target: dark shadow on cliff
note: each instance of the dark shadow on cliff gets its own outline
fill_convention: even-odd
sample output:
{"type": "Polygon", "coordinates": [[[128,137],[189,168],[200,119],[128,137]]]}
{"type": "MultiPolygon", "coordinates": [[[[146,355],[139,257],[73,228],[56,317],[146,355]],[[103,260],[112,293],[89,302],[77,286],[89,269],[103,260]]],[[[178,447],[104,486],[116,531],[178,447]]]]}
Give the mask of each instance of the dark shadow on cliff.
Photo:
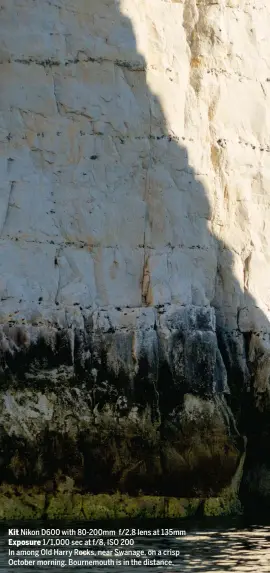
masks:
{"type": "MultiPolygon", "coordinates": [[[[199,175],[189,163],[184,134],[180,142],[168,128],[164,111],[157,96],[148,89],[146,74],[147,62],[137,50],[135,33],[131,21],[121,13],[114,2],[104,2],[104,25],[108,27],[108,44],[112,43],[119,48],[119,58],[114,62],[132,94],[133,89],[148,101],[148,134],[142,123],[142,135],[135,138],[149,140],[149,154],[144,167],[145,175],[144,201],[146,206],[145,227],[143,240],[144,264],[142,270],[142,307],[156,306],[161,314],[170,302],[183,310],[186,305],[188,322],[194,309],[195,325],[191,326],[192,336],[179,326],[175,333],[168,361],[160,357],[157,389],[152,381],[154,374],[146,357],[141,359],[139,371],[129,398],[137,404],[151,403],[153,425],[156,424],[161,446],[140,435],[130,437],[128,445],[123,442],[123,437],[101,436],[99,429],[94,436],[81,435],[79,447],[81,454],[74,452],[73,466],[77,468],[85,488],[95,492],[116,490],[121,482],[123,491],[154,493],[186,497],[198,493],[215,494],[230,482],[244,449],[244,434],[248,439],[247,469],[270,465],[268,441],[270,433],[267,413],[256,408],[255,384],[257,361],[262,355],[259,344],[255,354],[259,355],[251,363],[250,346],[256,332],[256,324],[245,333],[239,326],[239,317],[243,309],[254,309],[256,302],[247,291],[243,292],[233,273],[233,253],[210,232],[208,223],[213,216],[207,193],[199,179],[199,175]],[[218,421],[214,427],[205,419],[181,423],[184,402],[187,395],[214,402],[227,428],[226,440],[218,421]],[[228,317],[230,310],[224,287],[239,298],[234,327],[228,317]],[[216,331],[209,327],[208,307],[214,308],[217,322],[216,331]],[[127,471],[127,478],[116,470],[126,458],[133,471],[127,471]],[[167,260],[169,296],[161,290],[165,277],[163,266],[167,260]],[[203,436],[200,450],[192,441],[198,435],[203,436]],[[218,427],[220,434],[214,448],[210,443],[218,427]],[[160,283],[154,269],[161,264],[160,283]],[[160,260],[153,260],[153,249],[155,245],[160,260]],[[190,457],[188,467],[184,458],[189,451],[190,457]],[[119,457],[114,474],[110,471],[119,457]],[[160,447],[160,458],[156,453],[156,447],[160,447]],[[168,452],[172,447],[171,458],[168,452]]],[[[45,466],[52,469],[47,471],[46,478],[53,478],[59,469],[64,474],[70,473],[67,457],[63,452],[73,453],[65,436],[49,436],[45,437],[49,448],[45,453],[45,466]]],[[[109,394],[103,382],[110,381],[115,388],[124,389],[127,381],[109,374],[105,357],[97,361],[99,404],[107,403],[109,394]]],[[[9,442],[9,457],[20,450],[20,444],[9,442]]],[[[257,309],[257,319],[268,329],[268,319],[257,309]]],[[[123,148],[131,135],[118,132],[123,148]]],[[[19,481],[28,484],[27,471],[24,478],[18,469],[19,481]]],[[[34,462],[35,451],[27,453],[30,466],[34,462]]],[[[84,377],[85,373],[78,362],[78,375],[84,377]]],[[[21,375],[26,365],[18,363],[18,367],[21,375]]],[[[13,478],[6,474],[8,482],[13,478]]],[[[29,356],[30,362],[37,357],[29,356]]]]}

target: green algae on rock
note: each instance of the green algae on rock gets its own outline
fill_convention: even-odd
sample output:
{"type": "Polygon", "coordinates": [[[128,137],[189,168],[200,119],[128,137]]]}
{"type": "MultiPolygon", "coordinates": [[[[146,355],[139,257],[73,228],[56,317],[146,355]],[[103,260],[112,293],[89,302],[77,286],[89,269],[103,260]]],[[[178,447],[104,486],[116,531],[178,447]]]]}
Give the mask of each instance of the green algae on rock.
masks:
{"type": "MultiPolygon", "coordinates": [[[[0,493],[0,520],[23,520],[52,519],[59,520],[63,519],[78,520],[94,520],[132,518],[186,518],[195,516],[201,503],[202,499],[172,498],[166,498],[158,496],[140,496],[134,497],[118,493],[112,495],[104,494],[91,495],[68,491],[64,492],[56,492],[47,496],[43,493],[34,490],[1,486],[0,493]]],[[[209,511],[210,506],[214,508],[215,500],[210,500],[204,515],[226,515],[226,513],[222,512],[209,511]]],[[[234,513],[239,513],[239,508],[235,504],[234,513]]],[[[232,507],[230,506],[227,515],[232,514],[232,507]]]]}

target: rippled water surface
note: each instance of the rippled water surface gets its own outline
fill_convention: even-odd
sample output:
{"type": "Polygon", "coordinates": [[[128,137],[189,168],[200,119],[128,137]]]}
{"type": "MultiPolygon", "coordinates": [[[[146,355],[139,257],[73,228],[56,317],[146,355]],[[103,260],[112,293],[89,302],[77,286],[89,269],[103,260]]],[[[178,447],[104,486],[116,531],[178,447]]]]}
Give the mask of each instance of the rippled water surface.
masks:
{"type": "MultiPolygon", "coordinates": [[[[39,567],[15,566],[8,566],[8,528],[16,526],[12,524],[2,524],[0,528],[0,573],[20,572],[49,571],[53,573],[64,569],[80,573],[90,571],[94,573],[112,571],[119,573],[125,571],[136,572],[157,571],[179,573],[223,573],[227,572],[240,573],[270,573],[270,525],[246,525],[234,522],[191,522],[178,521],[158,523],[151,521],[150,527],[148,522],[141,521],[135,525],[133,521],[128,523],[104,522],[97,525],[103,529],[125,527],[138,527],[142,529],[156,529],[160,527],[172,527],[176,529],[186,530],[186,536],[140,538],[136,537],[133,549],[144,551],[146,557],[149,550],[163,551],[169,549],[180,550],[180,555],[175,559],[169,556],[164,559],[173,559],[173,565],[165,566],[135,566],[130,565],[97,567],[93,566],[68,566],[68,558],[66,558],[64,567],[58,566],[39,567]]],[[[27,525],[32,528],[56,527],[55,524],[39,523],[27,525]]],[[[76,527],[93,527],[93,524],[76,524],[76,527]]],[[[77,559],[91,559],[88,557],[76,557],[77,559]]],[[[68,524],[67,527],[74,527],[74,524],[68,524]]],[[[19,527],[26,527],[26,525],[19,524],[19,527]]],[[[95,522],[94,527],[98,527],[95,522]]]]}

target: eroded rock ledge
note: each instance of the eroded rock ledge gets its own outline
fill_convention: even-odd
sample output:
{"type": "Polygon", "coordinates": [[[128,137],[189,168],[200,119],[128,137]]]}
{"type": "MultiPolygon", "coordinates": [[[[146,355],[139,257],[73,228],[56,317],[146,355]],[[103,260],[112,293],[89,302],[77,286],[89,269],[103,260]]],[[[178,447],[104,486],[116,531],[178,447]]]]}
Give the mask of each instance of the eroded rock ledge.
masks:
{"type": "Polygon", "coordinates": [[[140,492],[144,494],[189,497],[214,496],[230,483],[243,453],[243,440],[237,428],[237,421],[229,406],[229,389],[226,370],[216,337],[215,310],[210,307],[170,307],[154,308],[100,310],[81,314],[84,322],[70,326],[58,323],[29,325],[25,323],[1,326],[1,379],[2,393],[1,416],[1,476],[3,482],[28,486],[56,484],[65,476],[72,478],[77,488],[94,493],[120,491],[136,495],[140,492]]]}

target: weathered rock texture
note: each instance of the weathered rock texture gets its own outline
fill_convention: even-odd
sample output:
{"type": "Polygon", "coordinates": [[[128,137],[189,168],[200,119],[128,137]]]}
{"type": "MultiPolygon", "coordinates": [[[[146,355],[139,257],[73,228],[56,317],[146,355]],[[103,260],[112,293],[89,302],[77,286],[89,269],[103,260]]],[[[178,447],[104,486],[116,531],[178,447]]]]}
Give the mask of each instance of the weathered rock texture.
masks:
{"type": "Polygon", "coordinates": [[[243,436],[247,434],[246,486],[263,499],[270,495],[269,404],[270,212],[270,114],[270,46],[269,42],[270,8],[265,1],[219,0],[213,3],[206,0],[122,0],[2,0],[0,14],[1,91],[0,96],[1,173],[0,206],[1,238],[0,264],[1,328],[1,480],[21,484],[43,484],[67,475],[89,491],[123,491],[182,495],[214,495],[231,481],[243,453],[243,436]]]}

